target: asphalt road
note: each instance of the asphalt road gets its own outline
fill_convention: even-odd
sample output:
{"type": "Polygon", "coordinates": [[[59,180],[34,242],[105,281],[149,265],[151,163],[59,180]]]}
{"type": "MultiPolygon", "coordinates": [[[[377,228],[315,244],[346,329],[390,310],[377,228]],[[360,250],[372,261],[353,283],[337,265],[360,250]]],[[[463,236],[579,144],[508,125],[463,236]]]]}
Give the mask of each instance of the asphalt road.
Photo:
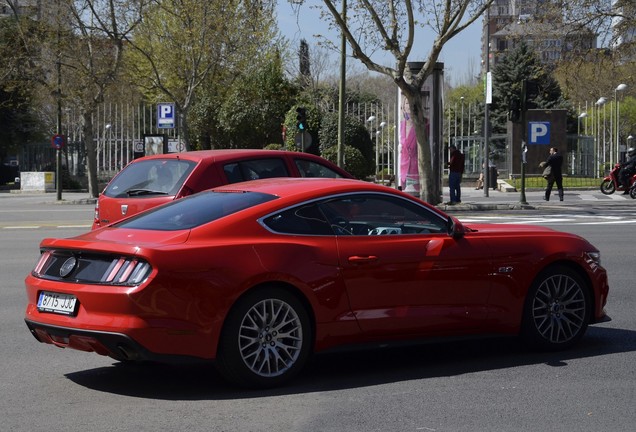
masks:
{"type": "Polygon", "coordinates": [[[493,339],[441,343],[317,356],[305,373],[285,388],[268,391],[243,391],[226,385],[209,366],[125,366],[97,354],[58,349],[35,341],[23,323],[25,300],[23,280],[36,261],[39,241],[45,237],[69,237],[89,228],[93,210],[92,205],[54,205],[49,198],[0,198],[0,203],[0,352],[0,430],[15,431],[291,431],[632,431],[636,422],[636,302],[634,298],[634,235],[633,224],[596,223],[611,214],[626,222],[635,216],[636,207],[598,207],[583,203],[574,208],[547,208],[518,212],[457,212],[459,218],[487,218],[494,222],[515,223],[520,216],[533,216],[542,224],[583,235],[601,250],[603,262],[609,273],[611,291],[607,309],[613,321],[592,327],[579,345],[571,350],[558,353],[527,352],[513,339],[493,339]],[[564,215],[587,214],[597,222],[591,224],[562,222],[564,215]]]}

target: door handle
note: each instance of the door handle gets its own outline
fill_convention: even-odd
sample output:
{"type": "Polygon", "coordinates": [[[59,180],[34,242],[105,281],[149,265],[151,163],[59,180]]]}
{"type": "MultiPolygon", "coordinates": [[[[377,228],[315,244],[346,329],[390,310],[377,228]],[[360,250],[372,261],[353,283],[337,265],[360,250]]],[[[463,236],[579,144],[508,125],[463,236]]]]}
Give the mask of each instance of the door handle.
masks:
{"type": "Polygon", "coordinates": [[[349,262],[353,264],[362,264],[375,262],[379,259],[378,258],[377,256],[350,256],[348,259],[349,262]]]}

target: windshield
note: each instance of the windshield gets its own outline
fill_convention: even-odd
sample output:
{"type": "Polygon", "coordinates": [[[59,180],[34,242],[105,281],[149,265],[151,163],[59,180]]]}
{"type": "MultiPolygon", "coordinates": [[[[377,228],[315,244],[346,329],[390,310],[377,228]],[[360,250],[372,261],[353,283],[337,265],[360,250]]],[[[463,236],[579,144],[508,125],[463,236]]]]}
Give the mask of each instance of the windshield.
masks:
{"type": "Polygon", "coordinates": [[[167,231],[189,229],[215,220],[277,198],[273,195],[253,192],[224,192],[206,191],[189,197],[175,201],[139,215],[113,226],[120,228],[167,231]]]}
{"type": "Polygon", "coordinates": [[[141,197],[161,195],[176,195],[195,165],[194,162],[176,159],[152,159],[133,163],[123,169],[110,183],[104,191],[104,195],[114,198],[131,197],[141,197]]]}

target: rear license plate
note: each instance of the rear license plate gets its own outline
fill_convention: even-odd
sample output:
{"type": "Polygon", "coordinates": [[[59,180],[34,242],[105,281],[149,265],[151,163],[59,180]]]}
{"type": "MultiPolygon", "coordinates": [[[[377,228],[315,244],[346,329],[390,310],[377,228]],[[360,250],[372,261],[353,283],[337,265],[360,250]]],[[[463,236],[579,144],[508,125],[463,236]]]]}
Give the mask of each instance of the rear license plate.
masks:
{"type": "Polygon", "coordinates": [[[39,311],[48,312],[66,315],[75,315],[77,302],[77,298],[73,295],[50,292],[42,291],[39,296],[37,307],[39,311]]]}

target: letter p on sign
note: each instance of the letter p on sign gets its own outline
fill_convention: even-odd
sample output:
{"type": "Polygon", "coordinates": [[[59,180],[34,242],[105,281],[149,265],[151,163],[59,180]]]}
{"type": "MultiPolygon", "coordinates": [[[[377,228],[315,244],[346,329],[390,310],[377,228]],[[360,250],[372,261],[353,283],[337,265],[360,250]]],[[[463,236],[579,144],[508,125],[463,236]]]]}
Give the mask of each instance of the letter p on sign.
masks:
{"type": "Polygon", "coordinates": [[[175,108],[174,103],[159,103],[157,107],[157,128],[175,128],[175,108]]]}
{"type": "Polygon", "coordinates": [[[528,142],[530,144],[550,144],[550,122],[529,122],[529,126],[528,135],[529,133],[528,142]]]}

